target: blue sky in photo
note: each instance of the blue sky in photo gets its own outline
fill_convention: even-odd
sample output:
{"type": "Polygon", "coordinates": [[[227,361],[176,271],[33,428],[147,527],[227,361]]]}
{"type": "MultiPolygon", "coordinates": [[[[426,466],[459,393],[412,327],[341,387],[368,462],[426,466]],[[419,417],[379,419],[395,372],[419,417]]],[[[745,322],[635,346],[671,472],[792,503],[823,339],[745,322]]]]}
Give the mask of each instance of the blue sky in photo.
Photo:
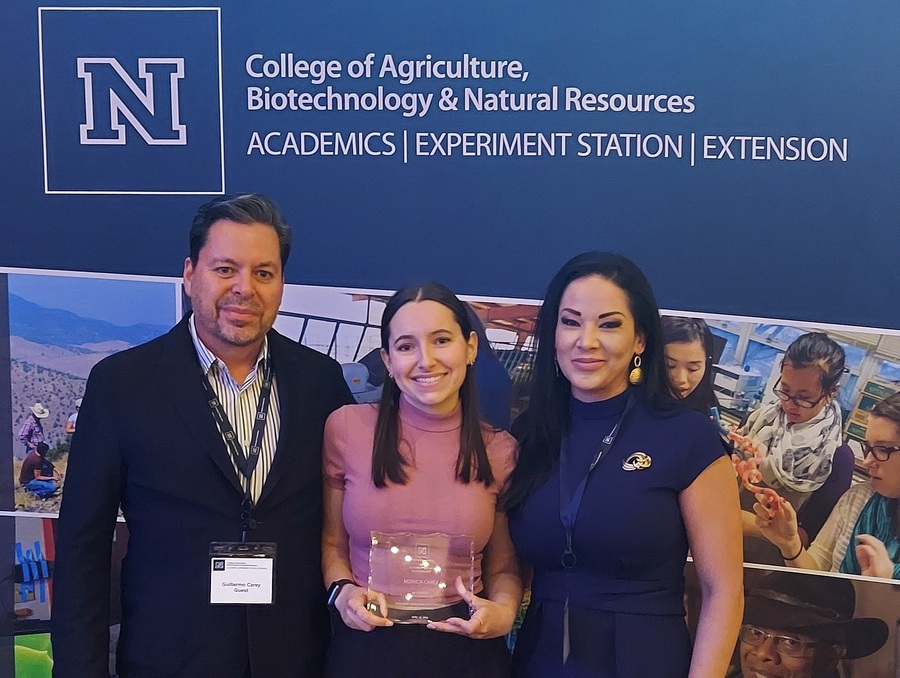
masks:
{"type": "Polygon", "coordinates": [[[9,293],[17,295],[31,302],[47,308],[66,310],[83,317],[101,320],[120,326],[127,326],[142,323],[170,326],[175,325],[175,283],[160,282],[20,274],[9,274],[8,279],[9,293]]]}

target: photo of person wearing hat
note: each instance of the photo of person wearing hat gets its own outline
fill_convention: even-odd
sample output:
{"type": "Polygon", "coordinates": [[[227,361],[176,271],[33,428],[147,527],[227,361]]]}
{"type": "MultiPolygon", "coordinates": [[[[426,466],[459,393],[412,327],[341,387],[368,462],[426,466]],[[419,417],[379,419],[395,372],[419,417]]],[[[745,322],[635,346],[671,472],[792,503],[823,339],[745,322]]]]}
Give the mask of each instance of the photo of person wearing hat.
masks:
{"type": "Polygon", "coordinates": [[[729,678],[837,678],[842,675],[837,668],[843,660],[853,660],[873,654],[885,644],[889,634],[888,626],[882,619],[868,617],[854,618],[856,596],[853,583],[847,579],[782,572],[768,572],[746,593],[744,615],[738,641],[739,672],[729,674],[729,678]]]}
{"type": "Polygon", "coordinates": [[[38,444],[45,441],[42,420],[49,416],[50,411],[39,402],[37,402],[33,405],[29,406],[30,412],[26,417],[19,430],[18,434],[18,438],[25,446],[25,456],[35,450],[38,444]]]}

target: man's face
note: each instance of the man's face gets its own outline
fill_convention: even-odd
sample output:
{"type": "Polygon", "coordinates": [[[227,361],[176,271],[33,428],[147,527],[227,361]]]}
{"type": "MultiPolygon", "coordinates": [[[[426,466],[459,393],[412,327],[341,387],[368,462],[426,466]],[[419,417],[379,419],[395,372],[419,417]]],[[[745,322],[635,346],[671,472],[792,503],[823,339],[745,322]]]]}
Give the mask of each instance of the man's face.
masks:
{"type": "Polygon", "coordinates": [[[234,349],[261,345],[264,335],[272,327],[281,303],[284,281],[277,233],[272,226],[258,223],[242,224],[223,219],[213,223],[208,232],[206,243],[200,251],[195,265],[187,258],[184,267],[184,285],[187,296],[191,299],[198,336],[209,349],[220,358],[224,358],[234,349]]]}
{"type": "Polygon", "coordinates": [[[810,636],[792,631],[765,627],[752,627],[758,635],[765,636],[760,644],[752,644],[743,640],[743,630],[739,650],[743,678],[819,678],[830,675],[836,668],[840,655],[838,647],[818,640],[810,636]],[[805,643],[813,645],[805,648],[799,656],[790,656],[789,645],[799,646],[805,643]],[[776,640],[776,637],[794,639],[796,643],[786,640],[776,640]]]}

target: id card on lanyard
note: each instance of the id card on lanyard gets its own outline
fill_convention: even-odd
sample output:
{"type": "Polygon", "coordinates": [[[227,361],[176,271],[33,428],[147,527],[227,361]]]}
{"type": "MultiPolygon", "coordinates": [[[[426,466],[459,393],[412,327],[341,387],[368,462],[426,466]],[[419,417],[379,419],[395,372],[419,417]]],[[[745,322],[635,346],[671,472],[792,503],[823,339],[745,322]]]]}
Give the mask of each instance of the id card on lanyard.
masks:
{"type": "Polygon", "coordinates": [[[247,542],[247,533],[257,527],[254,511],[251,480],[259,460],[272,393],[273,366],[270,357],[265,357],[261,386],[252,430],[249,450],[245,452],[221,402],[203,373],[201,380],[207,395],[208,403],[230,455],[240,473],[244,493],[240,515],[242,534],[240,542],[214,542],[210,544],[209,557],[210,604],[273,604],[275,600],[275,577],[276,544],[268,542],[247,542]]]}
{"type": "Polygon", "coordinates": [[[275,600],[275,563],[277,547],[275,543],[257,542],[212,542],[210,546],[210,604],[273,604],[275,600]]]}
{"type": "MultiPolygon", "coordinates": [[[[577,557],[573,549],[573,533],[575,523],[587,482],[593,470],[612,448],[629,412],[635,404],[634,394],[629,393],[624,410],[612,430],[602,440],[600,446],[583,478],[573,493],[569,492],[570,464],[570,453],[568,436],[564,436],[561,442],[560,459],[560,519],[565,529],[566,547],[560,559],[564,571],[570,571],[577,565],[577,557]]],[[[569,600],[567,596],[564,606],[563,625],[562,660],[565,665],[570,654],[569,613],[569,600]]]]}
{"type": "Polygon", "coordinates": [[[619,419],[611,431],[603,438],[590,466],[573,494],[569,493],[568,481],[570,477],[569,465],[570,461],[570,454],[568,436],[564,436],[561,442],[560,461],[560,518],[566,533],[566,548],[561,558],[561,563],[564,569],[570,569],[577,564],[577,558],[573,550],[572,541],[575,522],[589,477],[602,458],[607,455],[612,448],[625,420],[635,401],[633,394],[629,394],[625,407],[619,419]]]}

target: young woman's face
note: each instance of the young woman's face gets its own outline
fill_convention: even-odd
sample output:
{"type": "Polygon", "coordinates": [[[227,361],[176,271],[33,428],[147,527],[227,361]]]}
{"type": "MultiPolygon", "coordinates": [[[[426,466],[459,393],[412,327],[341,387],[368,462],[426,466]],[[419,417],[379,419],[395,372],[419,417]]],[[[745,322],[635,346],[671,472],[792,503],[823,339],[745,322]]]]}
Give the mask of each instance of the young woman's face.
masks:
{"type": "Polygon", "coordinates": [[[572,394],[581,401],[590,402],[608,399],[626,390],[633,355],[643,353],[645,346],[643,335],[636,330],[635,321],[630,310],[626,293],[615,284],[599,276],[589,276],[572,281],[562,295],[555,333],[556,359],[560,370],[570,383],[572,394]]]}
{"type": "Polygon", "coordinates": [[[474,362],[477,350],[477,335],[473,332],[466,338],[451,310],[442,304],[431,300],[407,303],[398,310],[390,321],[390,334],[388,350],[381,350],[382,359],[400,390],[412,405],[423,411],[435,414],[451,413],[459,401],[459,391],[465,379],[468,365],[474,362]]]}
{"type": "MultiPolygon", "coordinates": [[[[895,499],[900,497],[900,451],[891,453],[886,461],[878,461],[872,453],[867,453],[863,462],[870,473],[870,482],[874,490],[884,497],[895,499]]],[[[900,446],[900,427],[890,419],[873,415],[869,417],[866,433],[866,441],[870,446],[893,447],[900,446]]]]}
{"type": "Polygon", "coordinates": [[[780,400],[780,407],[784,412],[789,423],[795,424],[806,423],[819,414],[829,402],[830,396],[824,393],[822,382],[822,371],[817,365],[810,365],[798,367],[786,361],[783,365],[778,389],[786,395],[797,399],[815,403],[814,407],[804,407],[791,400],[780,400]]]}
{"type": "Polygon", "coordinates": [[[665,345],[665,350],[668,373],[674,390],[681,398],[685,398],[693,392],[705,376],[706,366],[706,355],[703,344],[700,340],[689,342],[673,342],[665,345]]]}

